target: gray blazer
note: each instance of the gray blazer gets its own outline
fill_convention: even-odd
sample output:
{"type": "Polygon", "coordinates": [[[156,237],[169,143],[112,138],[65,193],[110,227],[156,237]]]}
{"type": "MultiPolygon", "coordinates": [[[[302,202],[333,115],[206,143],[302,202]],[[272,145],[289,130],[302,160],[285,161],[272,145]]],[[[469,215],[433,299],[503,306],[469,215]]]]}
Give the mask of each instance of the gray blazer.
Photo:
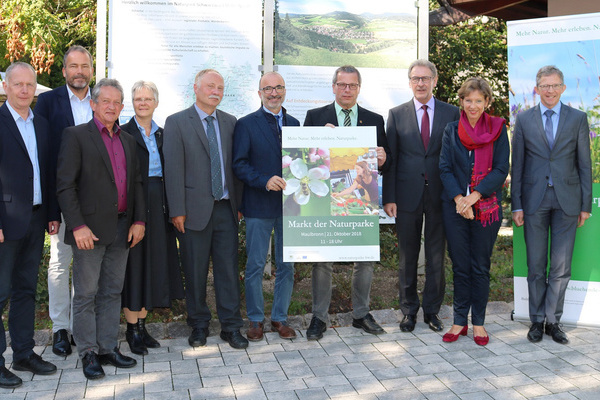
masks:
{"type": "MultiPolygon", "coordinates": [[[[166,193],[169,206],[169,217],[186,215],[185,228],[199,231],[204,229],[210,220],[214,204],[212,193],[210,171],[210,157],[208,140],[201,120],[193,104],[191,107],[168,117],[165,123],[163,138],[163,150],[165,162],[164,170],[166,193]]],[[[232,169],[232,151],[233,135],[236,117],[217,109],[217,119],[219,126],[225,172],[225,177],[233,213],[237,222],[237,211],[241,202],[242,186],[240,181],[235,178],[232,169]]]]}
{"type": "Polygon", "coordinates": [[[587,115],[583,112],[562,104],[554,146],[551,151],[545,135],[539,105],[518,114],[513,134],[512,155],[512,179],[511,184],[512,210],[523,210],[525,214],[533,214],[540,206],[551,174],[556,196],[561,208],[567,215],[574,216],[582,212],[591,212],[592,198],[592,187],[589,128],[587,115]]]}

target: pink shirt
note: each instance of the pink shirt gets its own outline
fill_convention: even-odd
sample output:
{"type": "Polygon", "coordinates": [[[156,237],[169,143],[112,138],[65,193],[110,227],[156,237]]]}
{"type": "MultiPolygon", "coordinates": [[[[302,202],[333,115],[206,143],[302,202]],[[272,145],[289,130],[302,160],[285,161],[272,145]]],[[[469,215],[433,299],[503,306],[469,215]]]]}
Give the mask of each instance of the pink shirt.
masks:
{"type": "Polygon", "coordinates": [[[94,117],[94,121],[101,134],[101,136],[108,152],[111,163],[118,195],[118,211],[119,213],[127,211],[127,165],[124,150],[120,138],[121,128],[117,124],[113,125],[114,132],[111,138],[108,130],[99,120],[94,117]]]}

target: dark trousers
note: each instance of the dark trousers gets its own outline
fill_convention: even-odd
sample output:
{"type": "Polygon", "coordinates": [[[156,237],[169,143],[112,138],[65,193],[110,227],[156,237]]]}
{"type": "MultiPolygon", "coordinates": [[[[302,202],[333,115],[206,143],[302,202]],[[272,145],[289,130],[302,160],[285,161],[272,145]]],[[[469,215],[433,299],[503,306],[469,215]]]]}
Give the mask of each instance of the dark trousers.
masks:
{"type": "Polygon", "coordinates": [[[243,326],[240,310],[240,282],[238,268],[238,229],[229,200],[215,202],[211,218],[206,228],[201,231],[186,229],[184,233],[176,232],[180,245],[181,258],[185,276],[185,288],[188,317],[187,322],[193,328],[208,328],[211,317],[211,312],[206,302],[206,290],[210,257],[212,259],[217,311],[222,330],[228,332],[238,330],[243,326]]]}
{"type": "Polygon", "coordinates": [[[444,223],[450,258],[453,264],[454,286],[454,325],[466,326],[468,322],[468,314],[471,310],[472,325],[483,325],[485,321],[485,316],[489,293],[489,287],[491,256],[501,222],[502,214],[500,209],[498,221],[483,226],[479,220],[467,220],[457,213],[455,203],[451,202],[443,202],[443,209],[444,223]]]}
{"type": "MultiPolygon", "coordinates": [[[[33,352],[34,342],[35,295],[37,286],[38,270],[43,248],[45,223],[44,213],[39,210],[33,212],[26,235],[18,240],[7,240],[0,244],[0,313],[3,312],[9,298],[10,298],[10,308],[8,320],[8,325],[13,353],[13,360],[18,361],[28,357],[33,352]]],[[[4,366],[5,362],[3,354],[7,347],[4,325],[0,322],[0,366],[4,366]]]]}
{"type": "Polygon", "coordinates": [[[417,291],[418,269],[418,260],[421,247],[422,227],[425,218],[425,256],[426,260],[425,273],[425,286],[423,292],[423,311],[427,314],[437,314],[443,301],[445,292],[445,275],[444,266],[445,244],[444,230],[442,222],[442,209],[433,205],[440,200],[430,198],[429,188],[425,186],[422,201],[414,212],[397,211],[396,226],[398,240],[399,262],[399,290],[400,308],[404,315],[416,315],[419,309],[420,303],[417,291]]]}

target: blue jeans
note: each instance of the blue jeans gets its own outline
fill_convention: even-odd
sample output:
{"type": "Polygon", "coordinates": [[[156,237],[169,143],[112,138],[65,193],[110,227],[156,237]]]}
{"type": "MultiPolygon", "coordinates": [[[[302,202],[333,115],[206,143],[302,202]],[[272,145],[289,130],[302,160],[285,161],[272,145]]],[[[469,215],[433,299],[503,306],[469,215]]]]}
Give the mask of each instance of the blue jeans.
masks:
{"type": "Polygon", "coordinates": [[[294,282],[294,263],[283,263],[283,246],[282,217],[270,219],[264,218],[251,218],[245,217],[246,223],[246,242],[247,258],[245,280],[246,303],[248,319],[253,322],[262,322],[264,318],[264,302],[262,286],[263,273],[270,241],[271,233],[274,229],[275,246],[276,274],[273,303],[270,320],[278,322],[286,321],[294,282]]]}

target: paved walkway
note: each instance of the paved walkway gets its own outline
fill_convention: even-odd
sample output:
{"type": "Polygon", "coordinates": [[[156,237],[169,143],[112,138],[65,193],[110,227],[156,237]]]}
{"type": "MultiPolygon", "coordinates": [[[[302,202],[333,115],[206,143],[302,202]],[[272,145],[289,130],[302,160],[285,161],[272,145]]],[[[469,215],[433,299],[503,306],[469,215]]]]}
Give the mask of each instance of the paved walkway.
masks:
{"type": "MultiPolygon", "coordinates": [[[[245,350],[234,350],[212,333],[206,347],[193,349],[188,346],[186,336],[161,341],[161,349],[152,349],[147,357],[136,356],[139,365],[132,369],[105,368],[106,378],[96,381],[85,381],[76,354],[63,359],[52,354],[50,347],[37,345],[36,350],[60,369],[54,376],[40,376],[19,372],[25,383],[15,390],[0,389],[0,400],[25,399],[187,399],[358,399],[362,400],[381,399],[600,399],[600,329],[564,327],[571,341],[568,345],[555,344],[547,335],[539,344],[531,344],[526,339],[528,324],[510,320],[510,305],[503,303],[490,306],[486,326],[491,338],[489,345],[481,348],[473,342],[472,331],[454,343],[443,343],[440,334],[431,331],[420,321],[413,333],[402,333],[393,318],[398,318],[398,311],[386,310],[372,312],[377,320],[385,323],[386,334],[374,337],[350,326],[328,329],[323,340],[307,342],[304,329],[298,339],[291,341],[280,340],[276,334],[268,333],[264,341],[252,344],[245,350]]],[[[305,327],[311,316],[306,316],[294,321],[305,327]]],[[[121,341],[121,350],[128,355],[128,345],[121,341]]],[[[442,316],[449,317],[451,311],[446,307],[442,316]]],[[[451,319],[444,318],[445,326],[451,325],[451,319]]],[[[348,321],[347,315],[333,321],[348,321]]],[[[11,361],[10,349],[7,355],[7,367],[11,361]]]]}

